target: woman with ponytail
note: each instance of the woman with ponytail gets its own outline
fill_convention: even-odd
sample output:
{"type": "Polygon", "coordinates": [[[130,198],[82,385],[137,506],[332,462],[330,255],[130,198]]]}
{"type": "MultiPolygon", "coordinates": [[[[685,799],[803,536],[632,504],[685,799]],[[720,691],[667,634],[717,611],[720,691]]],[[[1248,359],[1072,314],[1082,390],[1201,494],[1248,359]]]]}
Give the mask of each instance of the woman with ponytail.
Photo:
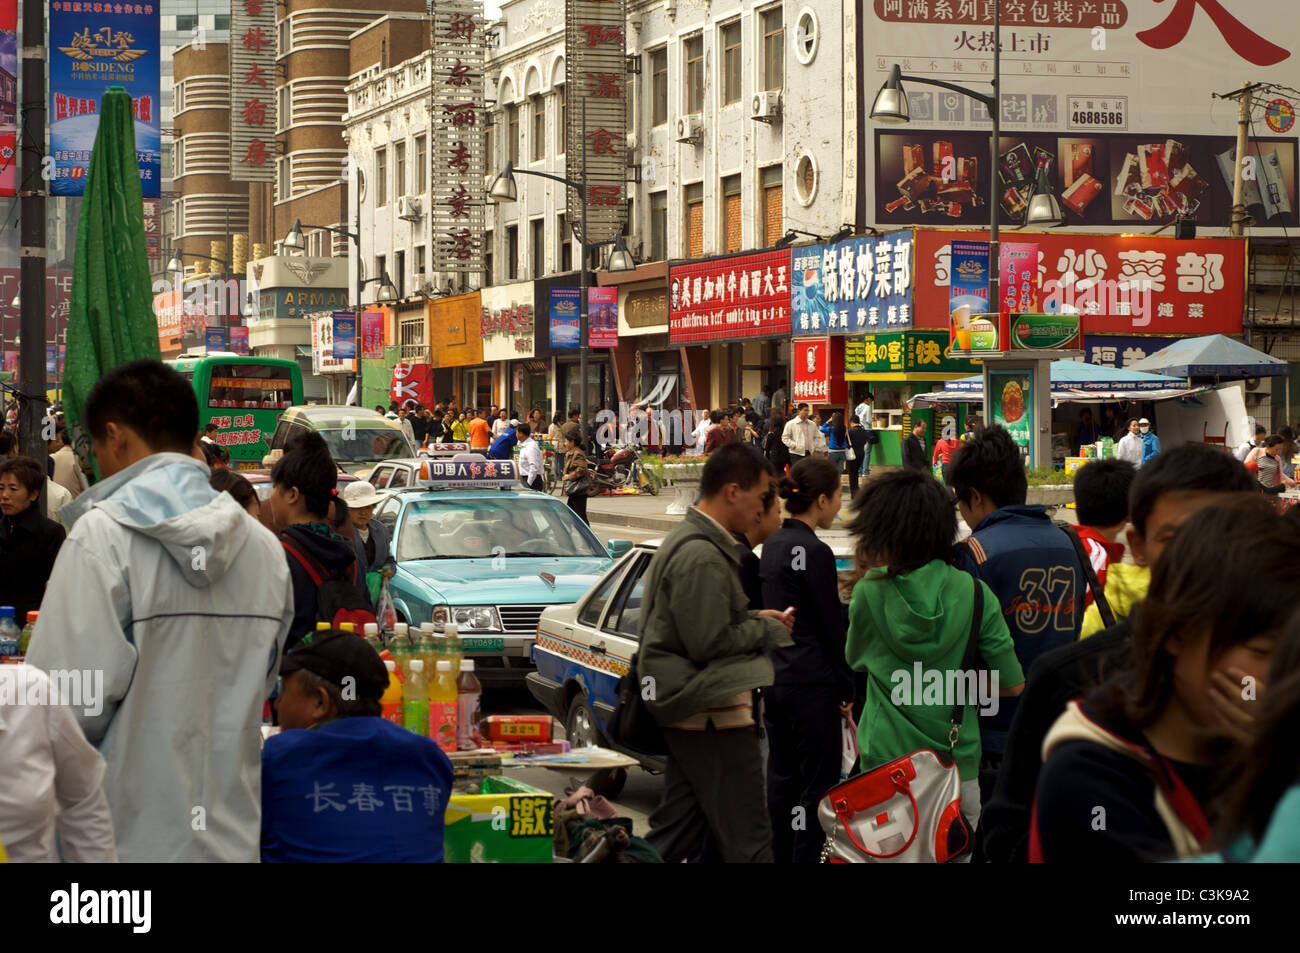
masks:
{"type": "Polygon", "coordinates": [[[354,544],[336,533],[329,522],[347,519],[347,506],[337,493],[337,469],[323,438],[317,433],[309,432],[291,441],[271,472],[272,492],[269,500],[274,528],[278,532],[293,583],[295,616],[287,637],[286,649],[296,644],[302,636],[314,630],[318,619],[317,594],[321,584],[316,580],[344,579],[362,591],[358,577],[354,544]]]}

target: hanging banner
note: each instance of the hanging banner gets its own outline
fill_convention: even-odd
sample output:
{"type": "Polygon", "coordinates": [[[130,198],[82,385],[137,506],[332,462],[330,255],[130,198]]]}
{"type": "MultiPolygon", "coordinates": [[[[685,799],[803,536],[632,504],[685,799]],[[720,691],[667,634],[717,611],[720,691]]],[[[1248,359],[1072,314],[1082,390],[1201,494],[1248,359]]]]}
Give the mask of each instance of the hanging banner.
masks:
{"type": "Polygon", "coordinates": [[[332,354],[334,358],[342,360],[351,360],[356,358],[357,340],[357,318],[355,312],[349,311],[333,312],[332,319],[332,327],[333,337],[332,354]]]}
{"type": "Polygon", "coordinates": [[[58,352],[55,344],[46,344],[46,373],[47,377],[54,376],[57,372],[57,368],[58,352]]]}
{"type": "MultiPolygon", "coordinates": [[[[625,32],[627,20],[626,0],[565,0],[565,54],[567,107],[566,114],[566,176],[571,182],[586,182],[585,197],[570,187],[567,208],[575,210],[586,200],[586,241],[593,243],[610,242],[622,233],[626,223],[627,139],[627,62],[625,32]]],[[[573,210],[568,219],[576,225],[581,217],[573,210]]]]}
{"type": "Polygon", "coordinates": [[[223,327],[214,327],[210,326],[205,328],[205,347],[208,352],[227,350],[226,337],[226,329],[223,327]]]}
{"type": "Polygon", "coordinates": [[[276,3],[272,0],[230,0],[230,80],[230,178],[234,181],[273,182],[275,173],[276,88],[276,3]]]}
{"type": "Polygon", "coordinates": [[[999,251],[999,313],[1005,315],[1015,312],[1033,312],[1038,310],[1038,245],[1034,243],[1002,242],[999,251]]]}
{"type": "Polygon", "coordinates": [[[16,134],[18,109],[17,88],[17,0],[0,0],[0,196],[14,196],[17,179],[18,158],[16,134]]]}
{"type": "Polygon", "coordinates": [[[951,246],[951,279],[949,301],[950,323],[950,345],[962,351],[971,351],[971,328],[972,316],[987,312],[989,305],[989,269],[990,247],[987,242],[963,241],[952,241],[951,246]]]}
{"type": "Polygon", "coordinates": [[[901,232],[870,238],[856,238],[832,244],[822,244],[792,249],[790,300],[793,334],[858,333],[869,330],[902,330],[912,325],[911,306],[913,244],[911,232],[901,232]]]}
{"type": "Polygon", "coordinates": [[[384,358],[385,338],[385,317],[382,313],[366,312],[361,315],[362,358],[369,360],[384,358]]]}
{"type": "Polygon", "coordinates": [[[618,344],[618,289],[614,287],[597,287],[588,289],[588,343],[590,347],[605,347],[616,348],[618,344]]]}
{"type": "Polygon", "coordinates": [[[791,259],[789,250],[784,248],[742,255],[716,258],[669,266],[669,343],[704,343],[742,338],[784,337],[790,333],[791,292],[788,279],[791,259]]]}
{"type": "Polygon", "coordinates": [[[580,333],[580,288],[551,288],[550,293],[550,347],[555,348],[575,349],[579,347],[580,333]]]}
{"type": "Polygon", "coordinates": [[[160,73],[160,17],[158,0],[143,4],[95,4],[71,0],[54,0],[49,5],[49,155],[53,160],[50,188],[54,195],[82,197],[98,124],[99,108],[103,93],[111,86],[125,86],[132,99],[136,148],[143,198],[160,198],[161,172],[160,73]]]}
{"type": "Polygon", "coordinates": [[[400,362],[394,366],[390,391],[390,399],[403,403],[408,400],[415,400],[424,406],[432,406],[437,402],[434,396],[433,369],[432,364],[415,364],[400,362]]]}
{"type": "Polygon", "coordinates": [[[249,328],[242,326],[234,326],[229,329],[229,342],[230,350],[234,353],[241,356],[250,356],[249,328]]]}
{"type": "Polygon", "coordinates": [[[432,131],[430,222],[433,236],[432,271],[479,275],[484,269],[485,189],[486,160],[484,146],[486,119],[484,68],[486,56],[486,34],[482,3],[477,0],[441,0],[432,7],[432,29],[430,54],[432,93],[430,108],[432,131]]]}

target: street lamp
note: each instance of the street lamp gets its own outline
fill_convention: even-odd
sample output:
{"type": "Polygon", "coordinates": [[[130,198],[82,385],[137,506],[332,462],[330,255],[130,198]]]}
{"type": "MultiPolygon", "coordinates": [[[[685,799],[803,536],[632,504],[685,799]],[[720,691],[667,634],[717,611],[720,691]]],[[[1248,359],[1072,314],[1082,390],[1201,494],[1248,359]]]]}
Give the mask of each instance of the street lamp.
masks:
{"type": "Polygon", "coordinates": [[[582,421],[587,422],[587,349],[587,271],[591,248],[609,244],[614,246],[607,269],[611,273],[635,271],[636,264],[621,235],[611,242],[589,242],[587,236],[587,193],[585,167],[585,142],[584,138],[583,174],[581,183],[549,173],[515,168],[509,160],[504,169],[494,177],[488,188],[488,196],[492,201],[502,204],[517,202],[518,192],[515,175],[522,174],[548,179],[575,190],[581,204],[580,212],[579,235],[581,249],[580,282],[579,372],[580,380],[579,409],[582,421]]]}
{"type": "Polygon", "coordinates": [[[1046,168],[1040,167],[1037,172],[1033,195],[1029,201],[1026,213],[1026,224],[1060,224],[1064,218],[1060,203],[1053,194],[1046,168]]]}
{"type": "MultiPolygon", "coordinates": [[[[359,210],[358,217],[357,231],[353,232],[330,226],[309,225],[304,226],[300,219],[296,219],[291,229],[282,242],[284,248],[292,250],[302,250],[306,247],[303,232],[304,227],[328,232],[345,236],[352,241],[356,249],[358,265],[357,305],[359,311],[361,304],[362,288],[376,279],[362,280],[360,236],[359,231],[359,210]]],[[[395,300],[397,296],[395,290],[391,297],[384,300],[395,300]]],[[[388,287],[392,288],[391,283],[385,283],[388,287]]],[[[381,293],[385,287],[381,284],[381,293]]]]}
{"type": "Polygon", "coordinates": [[[388,274],[385,270],[380,276],[360,280],[358,288],[360,298],[360,290],[368,284],[375,282],[381,282],[376,297],[377,303],[391,302],[397,300],[397,291],[388,274]]]}
{"type": "Polygon", "coordinates": [[[201,258],[222,265],[222,276],[228,275],[232,268],[225,260],[211,256],[190,252],[176,251],[167,266],[168,270],[174,272],[183,272],[185,267],[182,258],[187,257],[201,258]]]}

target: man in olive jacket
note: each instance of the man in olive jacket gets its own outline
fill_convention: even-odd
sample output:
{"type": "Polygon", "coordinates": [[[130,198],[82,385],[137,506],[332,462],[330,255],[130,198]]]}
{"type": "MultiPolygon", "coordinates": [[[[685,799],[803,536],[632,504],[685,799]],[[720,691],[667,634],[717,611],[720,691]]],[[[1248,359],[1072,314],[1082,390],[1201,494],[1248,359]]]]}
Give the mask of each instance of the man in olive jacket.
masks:
{"type": "Polygon", "coordinates": [[[749,531],[761,520],[766,495],[771,492],[771,466],[754,447],[734,442],[711,454],[702,473],[700,501],[665,539],[647,570],[638,673],[646,690],[647,706],[664,730],[669,755],[663,799],[650,818],[649,841],[668,863],[703,854],[729,862],[773,862],[772,838],[752,695],[753,690],[774,683],[770,649],[790,645],[793,619],[776,610],[751,611],[738,574],[739,559],[731,533],[749,531]]]}

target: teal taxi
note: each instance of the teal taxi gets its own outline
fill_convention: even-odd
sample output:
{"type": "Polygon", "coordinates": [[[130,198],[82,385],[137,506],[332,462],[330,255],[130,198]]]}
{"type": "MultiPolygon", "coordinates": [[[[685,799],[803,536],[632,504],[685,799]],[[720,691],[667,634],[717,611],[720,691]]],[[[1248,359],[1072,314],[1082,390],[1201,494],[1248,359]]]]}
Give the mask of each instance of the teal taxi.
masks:
{"type": "Polygon", "coordinates": [[[476,673],[483,684],[521,683],[533,667],[531,655],[539,618],[545,609],[570,604],[582,597],[632,545],[627,539],[602,542],[561,499],[522,486],[514,461],[489,460],[475,453],[450,458],[420,460],[411,486],[385,488],[389,496],[376,507],[374,518],[390,529],[397,570],[389,585],[398,617],[409,624],[455,622],[467,657],[476,662],[476,673]]]}

